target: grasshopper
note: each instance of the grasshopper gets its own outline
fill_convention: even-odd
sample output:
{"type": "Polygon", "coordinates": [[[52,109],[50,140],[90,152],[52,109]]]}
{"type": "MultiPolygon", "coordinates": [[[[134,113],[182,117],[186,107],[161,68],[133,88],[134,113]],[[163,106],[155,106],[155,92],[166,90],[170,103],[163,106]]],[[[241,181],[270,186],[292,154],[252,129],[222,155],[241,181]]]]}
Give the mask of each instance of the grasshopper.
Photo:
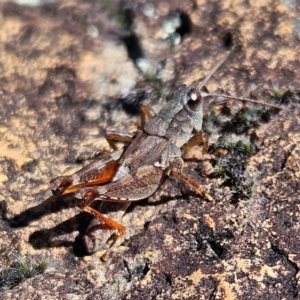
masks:
{"type": "Polygon", "coordinates": [[[117,232],[117,239],[124,235],[126,228],[118,221],[132,202],[148,198],[159,188],[166,176],[173,175],[191,186],[198,194],[209,200],[213,200],[211,196],[203,191],[197,182],[182,173],[184,153],[197,145],[203,143],[202,153],[205,157],[208,146],[207,135],[202,131],[203,115],[203,102],[206,97],[216,96],[265,104],[251,99],[204,93],[201,89],[215,72],[223,63],[229,55],[225,55],[206,76],[204,80],[197,85],[186,86],[182,85],[174,91],[172,99],[156,114],[145,103],[141,108],[141,129],[134,134],[106,131],[106,138],[115,151],[102,157],[86,166],[72,175],[56,177],[49,182],[53,194],[63,194],[74,193],[79,208],[95,216],[86,234],[85,241],[88,252],[92,253],[99,249],[99,240],[107,240],[112,232],[117,232]],[[113,141],[131,142],[127,150],[116,150],[113,141]],[[98,210],[90,205],[97,200],[102,201],[98,210]],[[114,213],[108,213],[111,209],[114,213]],[[111,216],[118,220],[113,220],[111,216]]]}

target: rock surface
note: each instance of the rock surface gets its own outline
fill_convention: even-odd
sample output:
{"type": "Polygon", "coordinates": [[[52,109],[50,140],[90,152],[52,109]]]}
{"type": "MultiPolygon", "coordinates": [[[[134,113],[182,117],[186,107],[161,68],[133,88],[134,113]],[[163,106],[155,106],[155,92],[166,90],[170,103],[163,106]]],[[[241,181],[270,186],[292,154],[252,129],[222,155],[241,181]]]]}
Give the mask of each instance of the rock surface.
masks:
{"type": "MultiPolygon", "coordinates": [[[[115,0],[102,5],[82,2],[67,2],[28,8],[7,3],[0,5],[0,70],[0,146],[1,152],[0,161],[1,210],[0,229],[1,299],[298,299],[299,291],[300,244],[299,240],[300,176],[300,109],[296,102],[282,105],[283,109],[269,118],[255,130],[260,149],[251,157],[246,170],[254,185],[249,199],[236,198],[220,176],[206,176],[198,170],[205,165],[192,162],[186,164],[185,170],[194,174],[215,201],[207,202],[170,178],[151,199],[133,205],[121,221],[128,229],[125,242],[110,253],[107,262],[100,261],[101,251],[91,256],[76,256],[76,236],[85,230],[89,217],[72,206],[72,199],[58,199],[51,196],[48,183],[51,178],[73,172],[110,148],[103,136],[106,128],[135,131],[140,120],[136,112],[140,98],[149,97],[156,111],[163,106],[173,88],[182,83],[189,84],[204,77],[217,60],[233,45],[233,53],[206,86],[209,91],[221,89],[233,95],[249,96],[250,92],[261,99],[269,99],[275,91],[292,91],[297,101],[299,86],[299,14],[291,1],[175,1],[169,2],[119,1],[115,0]],[[48,262],[45,272],[17,281],[7,279],[6,273],[19,268],[21,260],[37,263],[48,262]]],[[[238,109],[238,103],[231,102],[232,111],[238,109]]],[[[208,103],[207,112],[213,104],[208,103]]],[[[212,134],[210,141],[217,139],[212,134]]]]}

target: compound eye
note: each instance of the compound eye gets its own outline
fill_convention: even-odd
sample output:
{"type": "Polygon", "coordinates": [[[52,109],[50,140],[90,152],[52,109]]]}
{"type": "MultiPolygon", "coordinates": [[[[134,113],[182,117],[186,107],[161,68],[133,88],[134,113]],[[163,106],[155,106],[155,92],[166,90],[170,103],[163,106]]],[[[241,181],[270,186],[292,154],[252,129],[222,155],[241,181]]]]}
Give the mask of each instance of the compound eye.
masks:
{"type": "Polygon", "coordinates": [[[194,111],[198,111],[199,110],[202,108],[202,97],[199,90],[195,88],[191,88],[188,93],[187,96],[187,104],[190,109],[194,111]]]}

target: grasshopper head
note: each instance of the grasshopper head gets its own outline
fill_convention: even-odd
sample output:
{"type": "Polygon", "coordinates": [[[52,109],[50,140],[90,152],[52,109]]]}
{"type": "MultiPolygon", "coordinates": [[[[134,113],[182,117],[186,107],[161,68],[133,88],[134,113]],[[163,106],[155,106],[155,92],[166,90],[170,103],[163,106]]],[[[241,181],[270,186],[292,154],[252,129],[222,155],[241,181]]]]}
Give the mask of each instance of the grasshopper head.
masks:
{"type": "MultiPolygon", "coordinates": [[[[208,73],[204,79],[196,86],[184,87],[178,91],[181,102],[185,110],[189,115],[191,119],[193,126],[196,131],[200,131],[202,129],[203,115],[203,100],[204,94],[201,95],[201,90],[205,85],[214,73],[224,62],[227,59],[231,52],[229,52],[224,55],[208,73]]],[[[209,94],[205,94],[205,96],[209,96],[209,94]]]]}
{"type": "Polygon", "coordinates": [[[203,98],[199,89],[193,86],[182,86],[182,87],[178,89],[175,93],[174,97],[177,101],[179,100],[185,111],[186,111],[190,118],[192,122],[193,126],[196,131],[200,131],[202,129],[203,115],[203,98]]]}
{"type": "Polygon", "coordinates": [[[203,110],[203,100],[199,89],[194,86],[181,85],[179,88],[174,91],[173,96],[166,106],[159,111],[157,115],[148,121],[143,128],[147,134],[165,137],[171,142],[175,142],[179,136],[190,134],[193,129],[199,132],[202,128],[203,110]]]}

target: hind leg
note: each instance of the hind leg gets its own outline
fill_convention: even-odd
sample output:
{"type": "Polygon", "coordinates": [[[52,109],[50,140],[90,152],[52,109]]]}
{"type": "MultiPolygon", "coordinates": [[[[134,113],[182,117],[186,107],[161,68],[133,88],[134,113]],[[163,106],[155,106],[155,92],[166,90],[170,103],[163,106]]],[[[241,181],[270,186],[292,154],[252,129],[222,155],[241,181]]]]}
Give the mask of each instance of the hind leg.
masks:
{"type": "Polygon", "coordinates": [[[118,162],[124,150],[120,150],[115,152],[105,155],[94,161],[89,164],[78,171],[70,175],[66,176],[61,176],[54,178],[50,181],[50,187],[53,194],[66,194],[71,193],[76,191],[81,187],[97,185],[109,182],[113,177],[116,171],[118,166],[118,162]]]}

